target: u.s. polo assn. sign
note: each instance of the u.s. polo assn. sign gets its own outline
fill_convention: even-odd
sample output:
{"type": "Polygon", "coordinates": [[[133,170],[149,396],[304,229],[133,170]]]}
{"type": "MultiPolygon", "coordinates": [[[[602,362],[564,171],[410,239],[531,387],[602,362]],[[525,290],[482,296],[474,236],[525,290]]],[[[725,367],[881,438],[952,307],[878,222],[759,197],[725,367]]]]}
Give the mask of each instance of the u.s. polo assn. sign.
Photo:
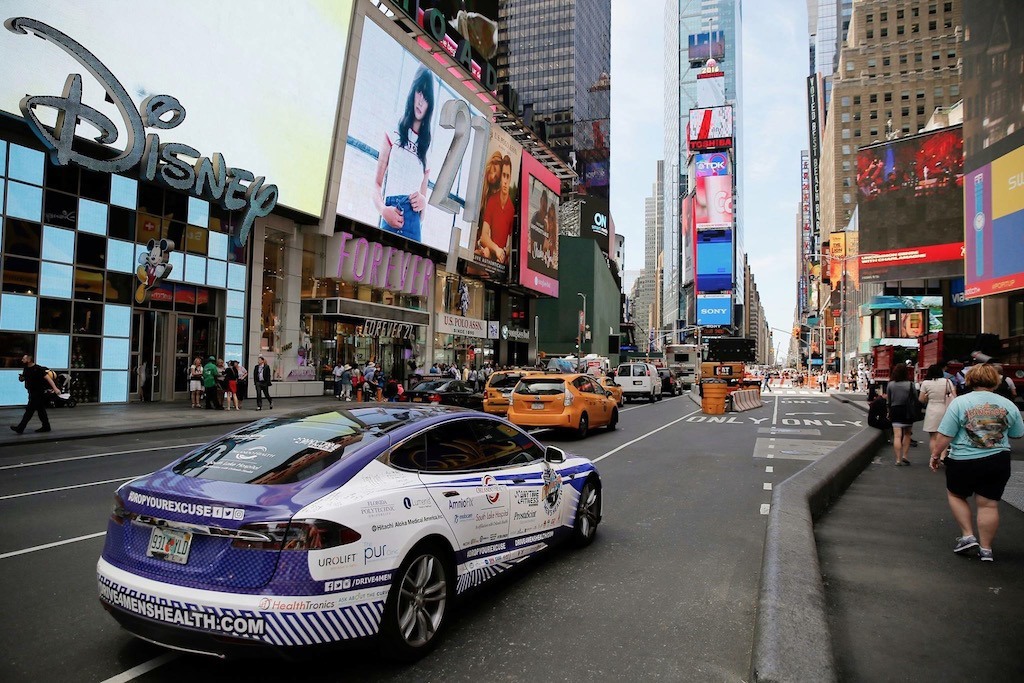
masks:
{"type": "Polygon", "coordinates": [[[36,136],[49,148],[52,162],[57,165],[75,164],[90,170],[106,173],[122,173],[139,165],[142,178],[216,202],[228,210],[241,212],[238,238],[243,245],[256,218],[268,216],[278,202],[278,187],[245,169],[226,166],[222,154],[215,153],[207,157],[188,145],[174,142],[161,143],[158,133],[145,133],[146,128],[168,130],[180,125],[185,119],[185,109],[175,97],[168,95],[150,95],[137,108],[125,88],[102,62],[84,47],[62,32],[34,19],[24,17],[8,18],[3,24],[10,32],[21,34],[33,34],[61,48],[84,67],[104,89],[121,116],[126,129],[126,148],[111,158],[96,158],[75,150],[73,146],[78,122],[85,122],[100,132],[94,139],[98,143],[109,146],[118,140],[119,132],[113,121],[100,111],[82,102],[82,78],[80,74],[68,74],[61,96],[27,95],[20,101],[20,110],[36,136]],[[35,111],[36,107],[48,107],[57,111],[56,123],[53,129],[41,122],[35,111]]]}

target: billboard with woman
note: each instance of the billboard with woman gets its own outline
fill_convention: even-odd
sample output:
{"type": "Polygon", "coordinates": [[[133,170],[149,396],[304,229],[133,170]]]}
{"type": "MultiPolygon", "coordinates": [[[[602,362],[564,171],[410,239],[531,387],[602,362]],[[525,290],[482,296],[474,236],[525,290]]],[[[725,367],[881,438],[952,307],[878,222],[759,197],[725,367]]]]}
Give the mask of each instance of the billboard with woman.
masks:
{"type": "Polygon", "coordinates": [[[526,219],[520,234],[519,283],[523,286],[546,295],[558,296],[558,212],[560,189],[559,179],[528,153],[524,152],[522,158],[523,215],[526,219]]]}
{"type": "MultiPolygon", "coordinates": [[[[467,236],[476,216],[454,215],[428,203],[447,154],[452,146],[455,130],[438,125],[442,109],[451,100],[460,100],[474,117],[482,114],[373,21],[365,20],[356,74],[337,210],[339,214],[442,251],[449,251],[452,230],[457,224],[467,236]]],[[[469,184],[469,151],[456,172],[449,194],[459,203],[465,201],[469,184]]],[[[476,131],[470,127],[467,150],[471,150],[476,131]]]]}

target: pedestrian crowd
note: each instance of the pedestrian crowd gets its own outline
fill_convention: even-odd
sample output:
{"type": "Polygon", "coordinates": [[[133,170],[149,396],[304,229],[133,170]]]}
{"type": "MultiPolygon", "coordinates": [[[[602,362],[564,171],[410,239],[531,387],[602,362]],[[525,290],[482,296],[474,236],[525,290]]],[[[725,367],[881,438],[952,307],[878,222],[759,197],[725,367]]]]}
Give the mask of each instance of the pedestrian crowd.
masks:
{"type": "Polygon", "coordinates": [[[1012,379],[1004,375],[1002,365],[990,362],[979,362],[965,368],[958,363],[936,364],[929,367],[922,382],[915,384],[911,366],[904,364],[893,367],[884,396],[878,393],[873,382],[869,387],[869,425],[891,431],[896,466],[908,466],[914,424],[919,422],[929,437],[929,466],[932,471],[945,473],[947,501],[960,532],[953,549],[957,555],[975,551],[983,562],[994,560],[992,546],[999,523],[998,505],[1011,475],[1009,438],[1024,438],[1024,423],[1015,402],[1017,391],[1012,379]],[[976,512],[972,512],[969,500],[974,497],[976,512]]]}

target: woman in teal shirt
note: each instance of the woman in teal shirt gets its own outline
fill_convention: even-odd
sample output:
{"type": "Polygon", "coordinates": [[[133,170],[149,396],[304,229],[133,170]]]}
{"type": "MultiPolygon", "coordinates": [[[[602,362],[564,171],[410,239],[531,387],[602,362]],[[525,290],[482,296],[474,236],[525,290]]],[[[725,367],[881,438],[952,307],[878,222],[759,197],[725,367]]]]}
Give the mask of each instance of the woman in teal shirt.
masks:
{"type": "Polygon", "coordinates": [[[943,451],[950,445],[950,453],[945,460],[947,497],[952,513],[962,532],[954,547],[954,553],[962,554],[976,547],[982,561],[993,561],[992,545],[999,523],[998,504],[1010,476],[1010,450],[1008,438],[1024,437],[1024,422],[1018,409],[1011,401],[992,392],[1002,379],[999,373],[991,364],[974,366],[967,375],[966,384],[972,391],[953,400],[946,411],[931,447],[930,469],[937,471],[943,451]],[[972,495],[976,496],[978,537],[973,532],[971,509],[967,499],[972,495]]]}

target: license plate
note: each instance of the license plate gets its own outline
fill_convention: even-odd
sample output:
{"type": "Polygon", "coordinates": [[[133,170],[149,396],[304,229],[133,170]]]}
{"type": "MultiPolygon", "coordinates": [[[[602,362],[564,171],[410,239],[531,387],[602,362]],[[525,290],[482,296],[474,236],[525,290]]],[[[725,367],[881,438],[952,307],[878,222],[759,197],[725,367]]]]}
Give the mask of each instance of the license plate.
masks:
{"type": "Polygon", "coordinates": [[[415,397],[411,400],[414,402],[423,402],[423,399],[419,397],[415,397]]]}
{"type": "Polygon", "coordinates": [[[633,380],[633,385],[642,385],[642,380],[633,380]]]}
{"type": "Polygon", "coordinates": [[[191,546],[192,532],[157,527],[152,530],[150,541],[146,555],[179,564],[186,564],[191,546]]]}
{"type": "Polygon", "coordinates": [[[534,410],[543,410],[544,408],[544,403],[533,403],[530,407],[534,410]]]}

